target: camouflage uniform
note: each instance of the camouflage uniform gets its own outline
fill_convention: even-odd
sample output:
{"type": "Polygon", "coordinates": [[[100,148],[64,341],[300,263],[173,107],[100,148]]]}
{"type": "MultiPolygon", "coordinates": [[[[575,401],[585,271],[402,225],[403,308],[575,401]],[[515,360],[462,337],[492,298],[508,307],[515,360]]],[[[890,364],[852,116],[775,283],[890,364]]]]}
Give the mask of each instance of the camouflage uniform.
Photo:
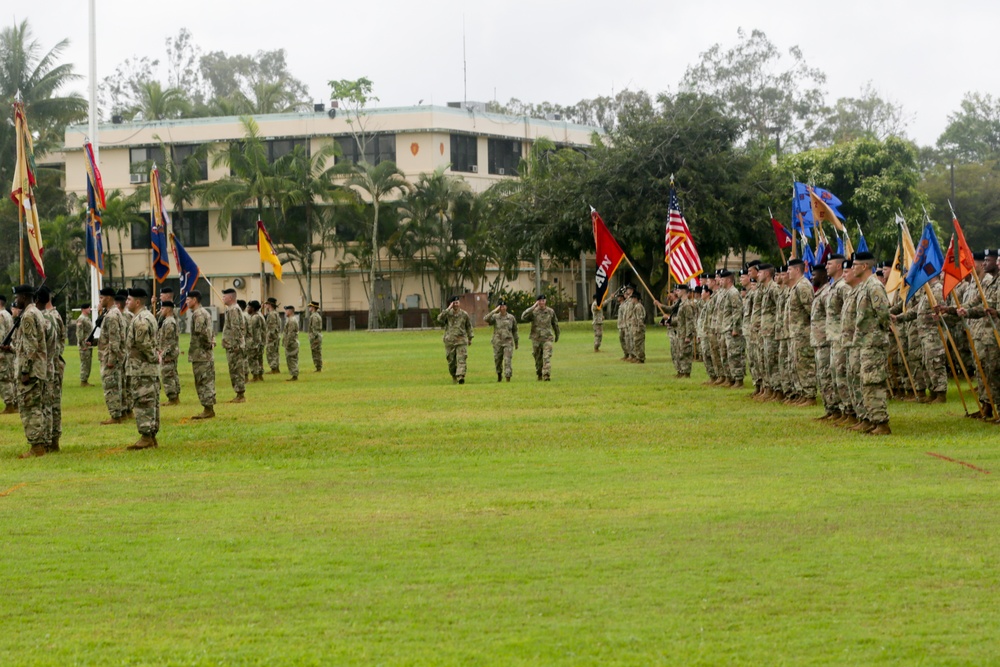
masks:
{"type": "Polygon", "coordinates": [[[226,309],[222,334],[222,345],[225,350],[228,368],[232,386],[237,395],[242,395],[245,391],[246,372],[244,366],[244,360],[246,344],[246,322],[242,311],[238,305],[234,303],[226,309]]]}
{"type": "Polygon", "coordinates": [[[760,310],[759,323],[759,333],[762,351],[761,360],[761,379],[763,387],[772,392],[777,392],[781,391],[780,377],[778,373],[778,343],[775,336],[777,320],[777,288],[772,281],[758,285],[758,299],[757,304],[760,310]]]}
{"type": "Polygon", "coordinates": [[[308,315],[308,338],[314,366],[317,372],[322,370],[323,363],[322,358],[322,330],[323,326],[322,317],[319,312],[314,312],[308,315]]]}
{"type": "Polygon", "coordinates": [[[75,324],[76,330],[76,337],[80,360],[80,380],[81,384],[88,383],[92,368],[92,346],[86,342],[93,331],[94,325],[90,317],[85,314],[81,314],[77,319],[75,324]]]}
{"type": "MultiPolygon", "coordinates": [[[[0,353],[0,397],[8,408],[14,408],[17,404],[18,383],[15,374],[15,359],[12,354],[0,353]]],[[[5,338],[13,327],[13,318],[10,312],[5,309],[0,309],[0,342],[5,338]]]]}
{"type": "Polygon", "coordinates": [[[743,330],[743,302],[736,287],[730,286],[719,291],[719,313],[718,318],[721,341],[724,346],[726,363],[722,370],[722,377],[735,385],[742,385],[745,377],[745,340],[743,330]]]}
{"type": "Polygon", "coordinates": [[[759,313],[757,312],[758,284],[752,282],[743,299],[743,320],[744,336],[746,344],[746,359],[753,385],[758,389],[761,385],[760,355],[761,349],[759,338],[759,313]]]}
{"type": "MultiPolygon", "coordinates": [[[[945,348],[942,342],[942,332],[930,301],[923,288],[914,296],[904,313],[898,315],[897,322],[915,321],[919,339],[919,348],[927,381],[927,388],[937,394],[946,394],[948,387],[948,373],[945,348]]],[[[942,302],[942,288],[940,280],[933,280],[929,285],[937,303],[942,302]]]]}
{"type": "Polygon", "coordinates": [[[591,307],[594,336],[594,347],[595,351],[599,351],[603,338],[603,331],[604,313],[603,308],[598,306],[596,301],[593,301],[591,307]]]}
{"type": "Polygon", "coordinates": [[[122,368],[120,374],[121,401],[124,414],[132,413],[134,410],[134,396],[128,391],[125,367],[125,348],[126,344],[125,339],[129,327],[134,319],[134,315],[126,309],[119,311],[123,319],[123,335],[121,343],[122,353],[122,368]]]}
{"type": "Polygon", "coordinates": [[[173,401],[179,398],[180,384],[178,370],[179,348],[179,329],[176,319],[172,316],[162,316],[156,336],[156,350],[163,355],[160,369],[164,391],[169,400],[173,401]]]}
{"type": "Polygon", "coordinates": [[[714,381],[717,377],[712,361],[710,350],[708,327],[708,321],[711,315],[710,301],[704,299],[698,302],[700,305],[696,322],[696,330],[699,349],[709,382],[714,381]]]}
{"type": "Polygon", "coordinates": [[[827,306],[832,289],[832,284],[828,283],[823,285],[813,298],[810,316],[810,344],[814,350],[816,382],[827,414],[832,414],[839,411],[837,407],[838,402],[831,369],[831,349],[827,337],[827,306]]]}
{"type": "Polygon", "coordinates": [[[33,303],[29,303],[22,312],[20,325],[13,339],[13,345],[15,353],[15,374],[18,379],[18,396],[17,401],[26,439],[33,449],[37,447],[48,448],[51,443],[51,431],[50,414],[44,406],[46,385],[49,375],[48,343],[46,331],[48,327],[45,319],[41,312],[33,303]]]}
{"type": "Polygon", "coordinates": [[[125,358],[125,345],[126,323],[122,313],[112,306],[103,316],[100,337],[98,341],[98,357],[101,369],[102,385],[106,404],[111,418],[120,419],[125,411],[122,401],[121,387],[123,382],[125,358]]]}
{"type": "Polygon", "coordinates": [[[262,313],[259,310],[250,317],[247,340],[248,364],[249,374],[253,377],[262,378],[264,372],[263,361],[263,357],[265,348],[266,332],[266,321],[262,313]]]}
{"type": "Polygon", "coordinates": [[[280,358],[279,347],[282,335],[282,325],[280,315],[273,309],[265,316],[265,338],[266,354],[269,367],[272,373],[277,373],[280,369],[280,358]]]}
{"type": "Polygon", "coordinates": [[[49,352],[49,379],[46,385],[46,405],[50,413],[51,437],[56,443],[61,436],[62,395],[65,366],[63,355],[66,341],[66,328],[61,316],[55,307],[48,307],[42,312],[50,326],[51,342],[49,352]]]}
{"type": "Polygon", "coordinates": [[[889,311],[888,300],[884,287],[873,273],[865,279],[856,289],[856,312],[854,341],[854,349],[858,350],[860,371],[861,392],[864,408],[865,420],[876,425],[888,423],[886,379],[886,359],[888,344],[888,335],[889,311]]]}
{"type": "MultiPolygon", "coordinates": [[[[986,378],[979,378],[979,394],[981,402],[988,401],[987,385],[995,401],[1000,401],[1000,350],[990,320],[1000,327],[1000,318],[989,316],[982,304],[982,299],[976,287],[975,299],[969,298],[966,308],[971,322],[970,326],[986,378]]],[[[988,305],[994,309],[1000,309],[1000,280],[994,275],[986,273],[981,281],[988,305]]],[[[995,405],[991,416],[997,416],[995,405]]]]}
{"type": "Polygon", "coordinates": [[[444,325],[443,341],[446,351],[446,356],[451,377],[455,380],[463,381],[466,373],[467,348],[474,336],[474,329],[468,313],[460,308],[456,311],[450,307],[445,309],[438,315],[437,322],[444,325]]]}
{"type": "Polygon", "coordinates": [[[188,355],[189,360],[192,364],[193,375],[200,404],[206,408],[212,408],[216,402],[216,389],[215,385],[216,377],[213,350],[215,338],[210,312],[205,308],[200,306],[191,311],[191,334],[188,355]]]}
{"type": "Polygon", "coordinates": [[[516,317],[509,312],[501,314],[498,310],[493,310],[484,317],[485,322],[493,326],[494,330],[491,341],[493,347],[495,367],[498,379],[502,376],[509,381],[512,376],[512,359],[513,351],[519,344],[518,330],[516,317]]]}
{"type": "Polygon", "coordinates": [[[619,306],[617,314],[616,324],[619,335],[619,339],[623,352],[623,361],[632,358],[632,345],[631,334],[629,330],[630,319],[629,318],[629,311],[631,307],[631,301],[626,298],[619,306]]]}
{"type": "MultiPolygon", "coordinates": [[[[532,350],[535,363],[537,377],[543,380],[549,380],[551,369],[551,358],[553,350],[553,343],[558,341],[560,332],[555,311],[547,306],[541,307],[537,303],[525,310],[521,319],[532,323],[529,337],[532,341],[532,350]]],[[[635,316],[630,310],[629,317],[635,322],[635,316]]]]}
{"type": "Polygon", "coordinates": [[[780,285],[777,290],[777,311],[776,338],[778,342],[778,369],[781,389],[786,398],[795,398],[796,387],[792,357],[792,351],[790,321],[790,309],[789,305],[791,292],[790,288],[785,285],[780,285]]]}
{"type": "MultiPolygon", "coordinates": [[[[898,328],[903,348],[913,381],[912,387],[919,396],[923,396],[928,386],[928,378],[924,364],[923,356],[918,327],[916,321],[903,321],[898,328]]],[[[902,298],[898,298],[890,309],[890,314],[902,315],[904,307],[908,309],[915,308],[919,299],[923,298],[922,293],[914,296],[909,305],[906,305],[902,298]]]]}
{"type": "Polygon", "coordinates": [[[155,438],[159,429],[159,417],[160,371],[157,352],[157,327],[156,320],[147,308],[143,307],[134,317],[127,333],[127,350],[126,373],[130,392],[134,398],[134,408],[137,430],[141,435],[155,438]]]}
{"type": "Polygon", "coordinates": [[[292,379],[297,379],[299,372],[298,362],[299,352],[299,342],[298,338],[299,330],[299,318],[294,315],[290,317],[286,317],[283,333],[283,344],[285,352],[286,365],[292,379]]]}
{"type": "Polygon", "coordinates": [[[716,379],[721,382],[729,378],[726,363],[726,351],[721,332],[721,307],[720,303],[723,290],[721,288],[713,292],[709,300],[709,316],[706,322],[706,334],[709,340],[709,352],[712,358],[712,363],[716,379]]]}
{"type": "Polygon", "coordinates": [[[854,414],[846,375],[848,363],[847,353],[843,345],[843,326],[842,315],[846,298],[851,289],[842,276],[833,282],[829,289],[825,311],[826,321],[826,340],[830,348],[830,379],[833,389],[832,405],[834,410],[847,414],[854,414]]]}
{"type": "Polygon", "coordinates": [[[678,352],[673,355],[676,372],[680,377],[689,377],[691,372],[694,354],[694,343],[697,335],[696,324],[699,312],[696,301],[692,298],[682,299],[675,316],[671,320],[678,352]]]}
{"type": "Polygon", "coordinates": [[[791,363],[789,369],[794,379],[794,392],[805,400],[814,401],[816,396],[816,361],[814,349],[810,343],[811,330],[810,319],[814,294],[812,286],[808,280],[802,277],[788,291],[789,350],[791,363]]]}
{"type": "Polygon", "coordinates": [[[844,410],[845,414],[854,416],[859,420],[869,421],[863,400],[862,388],[860,347],[855,343],[856,335],[858,298],[860,290],[860,285],[848,289],[844,294],[844,301],[841,315],[842,345],[844,349],[846,364],[845,375],[850,406],[844,410]]]}
{"type": "MultiPolygon", "coordinates": [[[[632,357],[636,362],[641,363],[645,362],[646,313],[645,309],[640,301],[634,300],[629,309],[629,318],[628,329],[631,335],[632,347],[632,357]]],[[[543,377],[549,377],[544,372],[543,377]]],[[[553,320],[556,318],[553,313],[553,320]]]]}

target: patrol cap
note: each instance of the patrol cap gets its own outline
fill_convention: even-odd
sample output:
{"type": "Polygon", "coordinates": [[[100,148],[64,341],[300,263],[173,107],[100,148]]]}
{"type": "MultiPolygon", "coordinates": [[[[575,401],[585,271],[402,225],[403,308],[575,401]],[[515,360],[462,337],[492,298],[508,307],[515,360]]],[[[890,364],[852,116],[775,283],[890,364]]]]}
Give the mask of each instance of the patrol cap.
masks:
{"type": "Polygon", "coordinates": [[[261,306],[260,302],[256,300],[252,300],[248,302],[248,306],[254,308],[255,310],[259,310],[261,306]]]}
{"type": "Polygon", "coordinates": [[[160,303],[160,307],[163,308],[174,308],[175,304],[172,300],[165,300],[160,303]]]}
{"type": "Polygon", "coordinates": [[[787,267],[789,268],[794,267],[801,267],[805,266],[805,262],[801,259],[797,258],[792,258],[794,259],[789,260],[787,267]]]}
{"type": "Polygon", "coordinates": [[[246,309],[247,303],[245,300],[237,300],[237,305],[242,309],[246,309]]]}
{"type": "Polygon", "coordinates": [[[235,289],[233,288],[228,288],[223,290],[222,289],[222,294],[227,295],[231,294],[235,294],[237,293],[235,289]]]}
{"type": "Polygon", "coordinates": [[[188,294],[189,299],[190,298],[195,298],[199,300],[200,301],[202,297],[201,291],[197,290],[191,290],[188,294]]]}
{"type": "Polygon", "coordinates": [[[317,311],[320,307],[320,304],[316,301],[310,301],[309,306],[317,309],[317,311]]]}
{"type": "Polygon", "coordinates": [[[99,292],[99,296],[105,296],[112,297],[116,296],[116,292],[114,288],[110,287],[103,287],[99,292]]]}
{"type": "Polygon", "coordinates": [[[126,291],[129,297],[138,298],[144,298],[148,297],[148,294],[144,288],[140,287],[136,287],[134,288],[130,288],[126,291]]]}
{"type": "Polygon", "coordinates": [[[269,297],[265,302],[273,306],[277,306],[278,304],[277,299],[274,297],[269,297]]]}

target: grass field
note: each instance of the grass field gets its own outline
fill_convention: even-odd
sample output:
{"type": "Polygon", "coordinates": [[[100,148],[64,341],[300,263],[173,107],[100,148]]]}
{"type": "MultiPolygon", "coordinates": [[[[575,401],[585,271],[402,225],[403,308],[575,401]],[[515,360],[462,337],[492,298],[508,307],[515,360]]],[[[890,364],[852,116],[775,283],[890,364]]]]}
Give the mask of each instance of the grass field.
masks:
{"type": "Polygon", "coordinates": [[[124,452],[137,436],[134,425],[96,426],[106,416],[100,389],[78,387],[76,348],[68,349],[62,454],[18,461],[26,446],[16,415],[0,421],[0,563],[0,665],[295,665],[358,664],[982,665],[1000,663],[1000,533],[997,529],[998,427],[965,419],[953,386],[947,405],[890,404],[892,438],[855,435],[812,421],[822,410],[756,404],[742,392],[703,387],[700,366],[690,381],[673,380],[663,330],[650,331],[646,366],[622,364],[611,322],[603,354],[593,354],[589,324],[567,325],[555,349],[552,383],[535,382],[528,342],[515,354],[514,382],[496,384],[488,331],[481,328],[471,351],[468,384],[452,385],[438,332],[326,334],[324,373],[314,374],[303,344],[301,382],[249,384],[246,405],[226,405],[232,394],[219,350],[217,420],[185,423],[198,409],[188,364],[182,360],[182,406],[163,409],[159,450],[124,452]],[[973,464],[993,475],[927,455],[930,451],[973,464]]]}

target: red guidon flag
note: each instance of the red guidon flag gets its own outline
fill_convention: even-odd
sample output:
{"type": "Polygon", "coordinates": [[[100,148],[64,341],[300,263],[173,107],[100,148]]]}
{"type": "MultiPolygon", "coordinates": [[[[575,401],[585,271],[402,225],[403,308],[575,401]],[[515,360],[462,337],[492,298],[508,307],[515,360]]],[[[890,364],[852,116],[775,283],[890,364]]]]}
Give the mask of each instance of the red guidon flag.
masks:
{"type": "Polygon", "coordinates": [[[592,218],[596,249],[596,284],[595,299],[599,307],[603,305],[607,293],[611,278],[625,257],[624,253],[617,242],[613,237],[598,213],[592,208],[592,218]]]}
{"type": "Polygon", "coordinates": [[[964,234],[956,217],[953,221],[955,232],[948,248],[942,270],[943,274],[943,297],[947,299],[952,290],[968,276],[975,268],[972,252],[965,239],[964,234]]]}

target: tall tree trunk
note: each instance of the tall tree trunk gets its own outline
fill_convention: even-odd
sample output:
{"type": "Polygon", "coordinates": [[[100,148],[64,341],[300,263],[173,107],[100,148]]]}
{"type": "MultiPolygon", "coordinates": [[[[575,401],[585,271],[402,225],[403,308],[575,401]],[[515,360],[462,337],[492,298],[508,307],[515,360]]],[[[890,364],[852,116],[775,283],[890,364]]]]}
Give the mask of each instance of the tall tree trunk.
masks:
{"type": "Polygon", "coordinates": [[[369,320],[369,330],[373,330],[378,328],[377,315],[377,305],[375,288],[376,272],[376,262],[378,255],[377,233],[379,214],[378,196],[373,193],[373,205],[374,209],[373,216],[372,239],[372,251],[370,277],[370,297],[369,320]]]}

